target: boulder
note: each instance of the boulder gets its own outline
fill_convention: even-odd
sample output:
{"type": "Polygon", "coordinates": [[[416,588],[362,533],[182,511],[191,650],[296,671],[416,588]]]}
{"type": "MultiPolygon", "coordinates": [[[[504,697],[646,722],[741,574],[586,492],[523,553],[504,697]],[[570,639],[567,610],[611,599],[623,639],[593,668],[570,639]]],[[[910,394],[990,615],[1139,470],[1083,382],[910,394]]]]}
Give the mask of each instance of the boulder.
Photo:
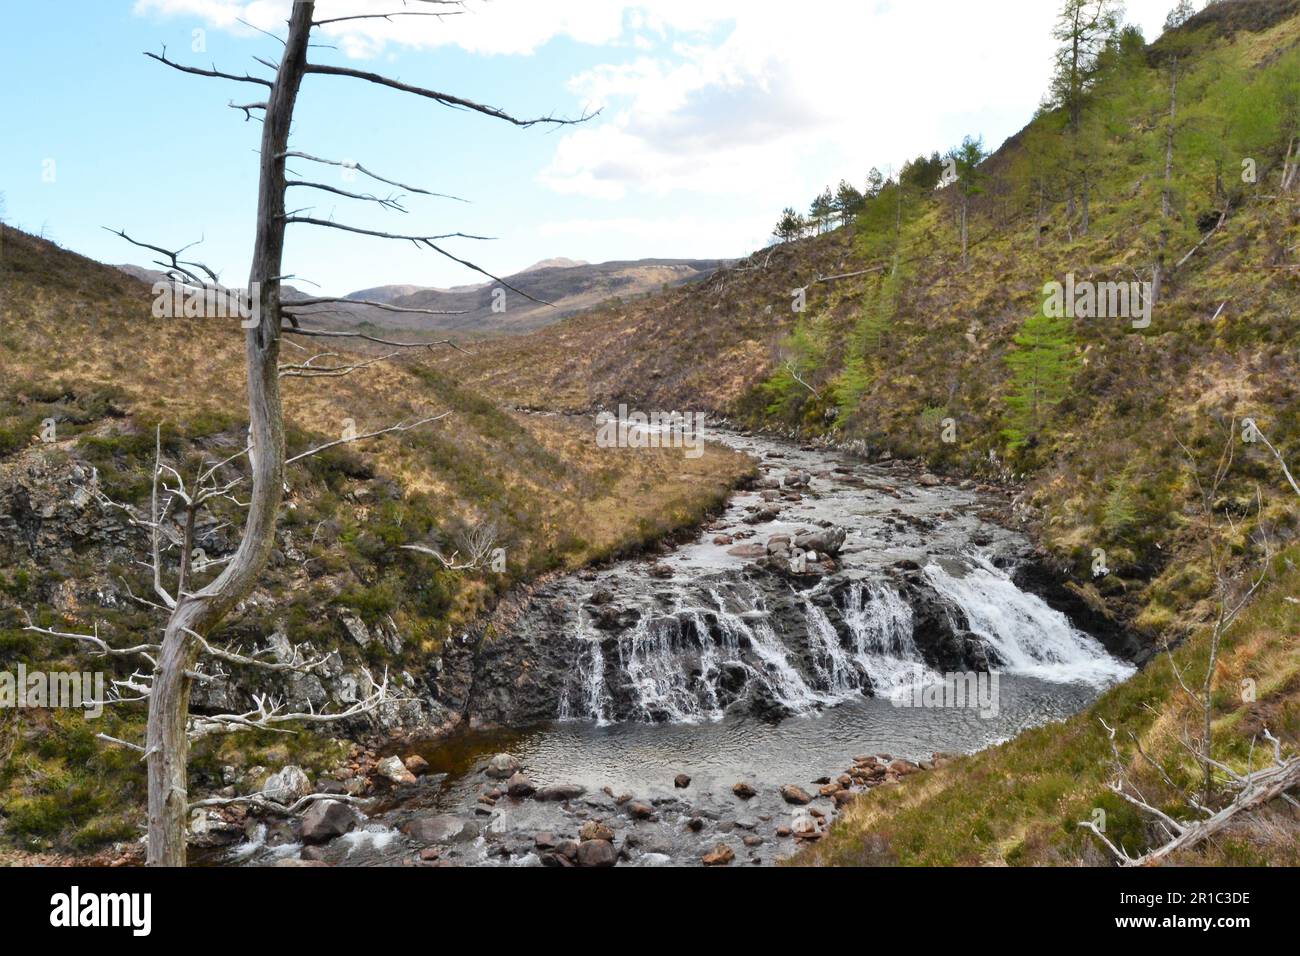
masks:
{"type": "Polygon", "coordinates": [[[735,858],[735,853],[730,847],[725,844],[717,844],[713,850],[703,856],[702,861],[705,866],[721,866],[730,864],[735,858]]]}
{"type": "Polygon", "coordinates": [[[301,839],[305,845],[318,845],[326,843],[349,832],[356,826],[357,820],[355,812],[348,804],[333,800],[322,800],[311,804],[303,818],[301,839]]]}
{"type": "Polygon", "coordinates": [[[654,819],[655,813],[654,807],[649,804],[638,801],[634,801],[627,804],[627,812],[633,819],[640,820],[649,820],[654,819]]]}
{"type": "Polygon", "coordinates": [[[507,791],[510,797],[517,799],[523,799],[531,796],[536,792],[536,788],[528,777],[518,771],[507,780],[507,791]]]}
{"type": "Polygon", "coordinates": [[[754,787],[748,783],[742,781],[733,785],[732,790],[733,794],[741,799],[750,800],[756,795],[756,791],[754,787]]]}
{"type": "Polygon", "coordinates": [[[244,837],[244,832],[239,826],[224,819],[217,810],[210,808],[200,808],[192,812],[187,841],[193,845],[207,848],[233,845],[244,837]]]}
{"type": "Polygon", "coordinates": [[[679,789],[684,789],[689,787],[691,782],[691,778],[688,774],[681,773],[676,776],[674,780],[674,786],[679,789]]]}
{"type": "Polygon", "coordinates": [[[261,792],[271,799],[283,805],[289,805],[313,792],[309,778],[302,768],[295,765],[288,765],[267,779],[261,792]]]}
{"type": "Polygon", "coordinates": [[[485,773],[493,779],[507,779],[519,771],[521,766],[519,761],[509,754],[499,753],[489,760],[485,773]]]}
{"type": "Polygon", "coordinates": [[[586,788],[577,784],[565,784],[561,783],[545,786],[538,790],[535,796],[537,800],[545,802],[563,802],[576,799],[585,794],[586,788]]]}
{"type": "Polygon", "coordinates": [[[430,767],[427,761],[421,756],[417,754],[413,754],[406,757],[403,762],[406,769],[412,774],[417,777],[425,775],[429,772],[430,767]]]}
{"type": "Polygon", "coordinates": [[[581,867],[612,867],[616,865],[618,855],[611,841],[597,839],[587,841],[580,844],[577,849],[577,865],[581,867]]]}
{"type": "Polygon", "coordinates": [[[376,766],[376,772],[384,778],[395,784],[414,784],[416,780],[415,776],[405,766],[401,758],[394,756],[383,758],[376,766]]]}
{"type": "Polygon", "coordinates": [[[583,842],[596,841],[603,841],[612,843],[615,837],[614,831],[608,826],[598,821],[588,821],[582,825],[579,834],[580,838],[583,842]]]}
{"type": "Polygon", "coordinates": [[[425,844],[448,844],[470,842],[478,837],[478,829],[475,823],[468,819],[446,814],[415,818],[402,826],[402,831],[416,843],[425,844]]]}
{"type": "Polygon", "coordinates": [[[788,804],[803,806],[809,804],[814,798],[801,788],[792,784],[788,784],[781,787],[780,794],[788,804]]]}
{"type": "Polygon", "coordinates": [[[837,527],[832,527],[798,535],[795,540],[794,545],[797,550],[829,555],[836,555],[842,550],[846,537],[845,529],[837,527]]]}

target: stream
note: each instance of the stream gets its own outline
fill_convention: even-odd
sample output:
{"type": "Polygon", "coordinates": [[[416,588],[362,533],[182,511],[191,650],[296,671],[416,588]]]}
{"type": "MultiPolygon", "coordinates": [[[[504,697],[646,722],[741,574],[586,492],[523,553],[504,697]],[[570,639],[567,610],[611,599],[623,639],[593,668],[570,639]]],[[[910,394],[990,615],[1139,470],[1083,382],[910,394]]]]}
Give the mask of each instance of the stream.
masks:
{"type": "MultiPolygon", "coordinates": [[[[606,826],[620,865],[695,865],[721,844],[734,853],[734,864],[769,864],[796,851],[801,833],[815,839],[838,809],[834,782],[856,768],[851,790],[893,781],[883,768],[900,758],[928,768],[936,755],[970,753],[1008,740],[1026,729],[1070,716],[1134,672],[1116,636],[1093,637],[1020,583],[1034,553],[1028,538],[1001,525],[1006,496],[970,482],[947,484],[897,463],[869,464],[847,455],[746,435],[709,433],[758,460],[761,476],[691,541],[660,557],[622,561],[547,583],[533,593],[506,629],[473,653],[468,731],[395,752],[421,755],[430,766],[418,783],[393,788],[358,828],[314,852],[316,857],[340,865],[409,865],[426,844],[425,861],[461,865],[568,865],[584,824],[606,826]],[[509,796],[506,781],[484,773],[495,754],[510,754],[538,794],[509,796]],[[813,798],[805,805],[789,802],[780,791],[793,784],[813,798]],[[411,824],[435,819],[436,839],[411,824]],[[732,791],[739,782],[755,790],[747,800],[732,791]]],[[[300,853],[299,844],[258,834],[232,852],[235,861],[265,865],[300,853]]]]}

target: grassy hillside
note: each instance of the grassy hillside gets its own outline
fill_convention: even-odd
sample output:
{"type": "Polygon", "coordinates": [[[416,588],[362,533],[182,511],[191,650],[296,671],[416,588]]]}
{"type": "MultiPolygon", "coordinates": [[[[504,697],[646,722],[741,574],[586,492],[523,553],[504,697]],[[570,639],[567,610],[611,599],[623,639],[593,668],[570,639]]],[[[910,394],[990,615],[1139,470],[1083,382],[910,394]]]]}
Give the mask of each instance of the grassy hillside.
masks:
{"type": "MultiPolygon", "coordinates": [[[[1277,561],[1255,612],[1233,632],[1233,657],[1215,677],[1225,756],[1236,762],[1262,724],[1296,745],[1294,551],[1300,508],[1265,446],[1240,442],[1240,421],[1251,417],[1288,462],[1300,462],[1300,358],[1295,311],[1300,291],[1300,186],[1280,190],[1291,140],[1300,130],[1300,5],[1292,0],[1236,0],[1215,5],[1150,46],[1128,36],[1108,52],[1074,138],[1062,110],[1047,110],[955,185],[934,189],[943,161],[922,159],[868,200],[855,225],[760,252],[699,286],[577,318],[519,341],[495,344],[465,368],[472,381],[520,404],[585,408],[626,400],[647,408],[707,408],[738,416],[754,425],[859,445],[870,454],[918,459],[932,469],[1013,481],[1025,487],[1014,509],[1086,601],[1144,634],[1154,648],[1186,641],[1180,653],[1195,662],[1215,606],[1208,546],[1218,533],[1198,512],[1196,476],[1211,472],[1230,434],[1237,434],[1233,466],[1212,507],[1218,522],[1231,521],[1228,544],[1239,576],[1263,559],[1262,533],[1292,560],[1277,561]],[[1046,282],[1149,282],[1161,261],[1161,295],[1150,316],[1038,320],[1046,282]],[[1237,671],[1268,675],[1253,706],[1235,705],[1230,688],[1237,671]],[[963,255],[959,222],[964,195],[969,203],[969,244],[963,255]],[[791,291],[806,288],[807,309],[796,314],[791,291]],[[1100,553],[1107,573],[1093,574],[1100,553]]],[[[1122,715],[1153,750],[1166,754],[1183,707],[1159,661],[1134,683],[1113,692],[1092,712],[867,800],[815,854],[818,862],[1058,862],[1099,859],[1073,825],[1100,797],[1105,768],[1097,714],[1122,715]]],[[[1239,857],[1286,861],[1288,852],[1255,848],[1239,857]]],[[[1206,859],[1228,861],[1236,851],[1215,846],[1206,859]]]]}
{"type": "MultiPolygon", "coordinates": [[[[696,461],[668,452],[596,448],[594,426],[561,418],[511,414],[457,383],[454,368],[434,367],[428,352],[417,351],[339,379],[284,380],[291,455],[340,437],[350,421],[360,434],[450,411],[450,419],[413,431],[338,448],[290,469],[287,504],[272,564],[252,598],[229,620],[217,640],[263,642],[273,631],[354,660],[361,654],[340,623],[345,611],[369,625],[390,624],[404,637],[400,654],[373,643],[363,651],[368,665],[423,674],[448,637],[461,633],[515,583],[645,546],[702,518],[751,467],[744,457],[714,448],[696,461]],[[493,521],[507,555],[506,573],[458,574],[433,569],[428,558],[400,549],[406,543],[436,544],[453,551],[461,530],[493,521]]],[[[20,629],[26,610],[47,628],[90,630],[98,621],[103,635],[133,643],[149,635],[159,619],[126,594],[149,595],[142,537],[114,526],[93,504],[65,526],[60,523],[77,488],[66,477],[97,470],[101,489],[121,502],[145,504],[158,428],[166,461],[188,476],[200,461],[222,460],[243,447],[246,433],[241,336],[231,321],[153,319],[149,288],[127,276],[12,229],[2,229],[0,264],[0,521],[16,533],[0,535],[0,667],[84,664],[73,643],[57,646],[20,629]],[[39,441],[44,421],[55,420],[55,442],[39,441]]],[[[91,727],[79,716],[7,709],[0,720],[0,834],[21,846],[91,847],[132,832],[144,777],[132,755],[96,744],[93,731],[134,739],[140,733],[141,707],[91,727]]],[[[230,503],[203,544],[216,558],[234,545],[242,514],[230,503]]],[[[329,756],[325,739],[309,733],[291,743],[302,759],[329,756]]],[[[288,756],[283,738],[266,737],[281,764],[288,756]]],[[[309,354],[287,343],[284,361],[309,354]]]]}

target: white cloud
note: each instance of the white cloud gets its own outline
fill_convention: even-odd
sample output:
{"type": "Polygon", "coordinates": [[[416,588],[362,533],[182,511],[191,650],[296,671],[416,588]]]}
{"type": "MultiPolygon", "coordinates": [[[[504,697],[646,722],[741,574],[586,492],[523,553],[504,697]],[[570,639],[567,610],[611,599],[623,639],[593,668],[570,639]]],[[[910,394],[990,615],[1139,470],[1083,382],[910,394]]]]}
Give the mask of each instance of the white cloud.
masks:
{"type": "Polygon", "coordinates": [[[706,258],[730,255],[743,255],[765,244],[770,237],[770,224],[765,209],[755,214],[737,218],[684,215],[645,217],[579,218],[542,223],[536,231],[540,238],[559,241],[550,244],[558,248],[573,249],[576,243],[582,243],[579,252],[588,256],[587,249],[618,248],[636,249],[635,257],[683,257],[706,258]]]}
{"type": "MultiPolygon", "coordinates": [[[[580,100],[606,109],[596,120],[560,133],[537,179],[559,194],[613,203],[643,197],[658,204],[663,220],[629,218],[579,221],[580,226],[660,242],[675,233],[713,237],[726,249],[765,231],[758,223],[737,223],[727,210],[754,209],[765,222],[787,203],[800,203],[840,176],[862,181],[871,165],[895,165],[920,152],[952,146],[968,133],[984,133],[990,148],[1029,120],[1047,85],[1058,0],[1000,0],[996,5],[948,0],[686,0],[470,0],[467,13],[443,19],[424,17],[354,21],[326,27],[346,57],[372,58],[399,48],[428,49],[452,45],[477,54],[532,55],[560,37],[598,48],[604,62],[571,77],[570,87],[580,100]],[[712,207],[717,220],[682,218],[683,208],[703,216],[701,197],[733,197],[712,207]]],[[[271,32],[282,28],[291,0],[136,0],[136,13],[192,16],[218,28],[245,33],[238,17],[271,32]]],[[[394,0],[317,0],[319,18],[399,9],[394,0]]],[[[1172,0],[1129,0],[1129,16],[1154,37],[1172,0]]],[[[551,238],[579,225],[551,224],[541,228],[551,238]]]]}
{"type": "MultiPolygon", "coordinates": [[[[1020,0],[998,4],[995,17],[988,5],[959,0],[844,2],[840,0],[806,0],[794,8],[785,0],[712,0],[707,4],[654,3],[646,21],[665,29],[724,27],[726,36],[716,43],[679,43],[659,54],[599,65],[574,77],[570,85],[580,97],[608,108],[597,123],[567,132],[539,179],[557,192],[616,200],[638,191],[661,197],[673,192],[752,194],[759,202],[815,189],[840,176],[862,179],[871,165],[897,164],[918,153],[955,145],[966,133],[987,133],[992,148],[1029,120],[1048,83],[1055,2],[1020,0]]],[[[1134,0],[1130,5],[1151,36],[1169,0],[1134,0]]]]}

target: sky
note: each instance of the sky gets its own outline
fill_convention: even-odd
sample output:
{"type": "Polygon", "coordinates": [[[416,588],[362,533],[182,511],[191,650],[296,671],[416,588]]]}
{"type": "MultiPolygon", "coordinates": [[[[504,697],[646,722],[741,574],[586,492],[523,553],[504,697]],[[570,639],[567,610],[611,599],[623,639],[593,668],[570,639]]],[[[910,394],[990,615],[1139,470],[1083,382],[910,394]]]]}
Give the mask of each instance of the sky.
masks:
{"type": "MultiPolygon", "coordinates": [[[[304,79],[290,147],[313,155],[363,164],[383,177],[467,200],[407,196],[407,215],[315,191],[290,190],[289,208],[311,207],[310,215],[397,234],[465,232],[494,238],[448,242],[448,249],[503,276],[553,256],[587,260],[741,257],[766,244],[783,206],[804,209],[821,188],[845,179],[862,187],[872,166],[888,171],[914,155],[945,150],[972,133],[994,148],[1029,122],[1049,82],[1055,0],[543,0],[468,0],[456,16],[349,21],[319,29],[311,59],[376,72],[494,106],[521,117],[598,115],[581,125],[524,129],[354,79],[316,75],[304,79]]],[[[182,63],[234,73],[268,74],[253,58],[276,59],[284,31],[291,0],[64,0],[58,4],[0,0],[0,185],[5,221],[100,261],[148,264],[149,256],[106,231],[105,226],[167,248],[202,240],[191,252],[234,286],[246,283],[254,229],[260,125],[227,105],[258,98],[259,86],[179,73],[141,54],[162,51],[182,63]]],[[[334,295],[391,283],[451,287],[482,278],[424,249],[310,226],[290,226],[285,271],[334,295]]],[[[402,0],[317,0],[317,19],[404,9],[402,0]]],[[[1154,40],[1174,0],[1128,0],[1128,18],[1154,40]]],[[[295,173],[353,191],[366,182],[338,167],[297,163],[295,173]]],[[[388,196],[390,188],[373,182],[363,190],[388,196]]]]}

